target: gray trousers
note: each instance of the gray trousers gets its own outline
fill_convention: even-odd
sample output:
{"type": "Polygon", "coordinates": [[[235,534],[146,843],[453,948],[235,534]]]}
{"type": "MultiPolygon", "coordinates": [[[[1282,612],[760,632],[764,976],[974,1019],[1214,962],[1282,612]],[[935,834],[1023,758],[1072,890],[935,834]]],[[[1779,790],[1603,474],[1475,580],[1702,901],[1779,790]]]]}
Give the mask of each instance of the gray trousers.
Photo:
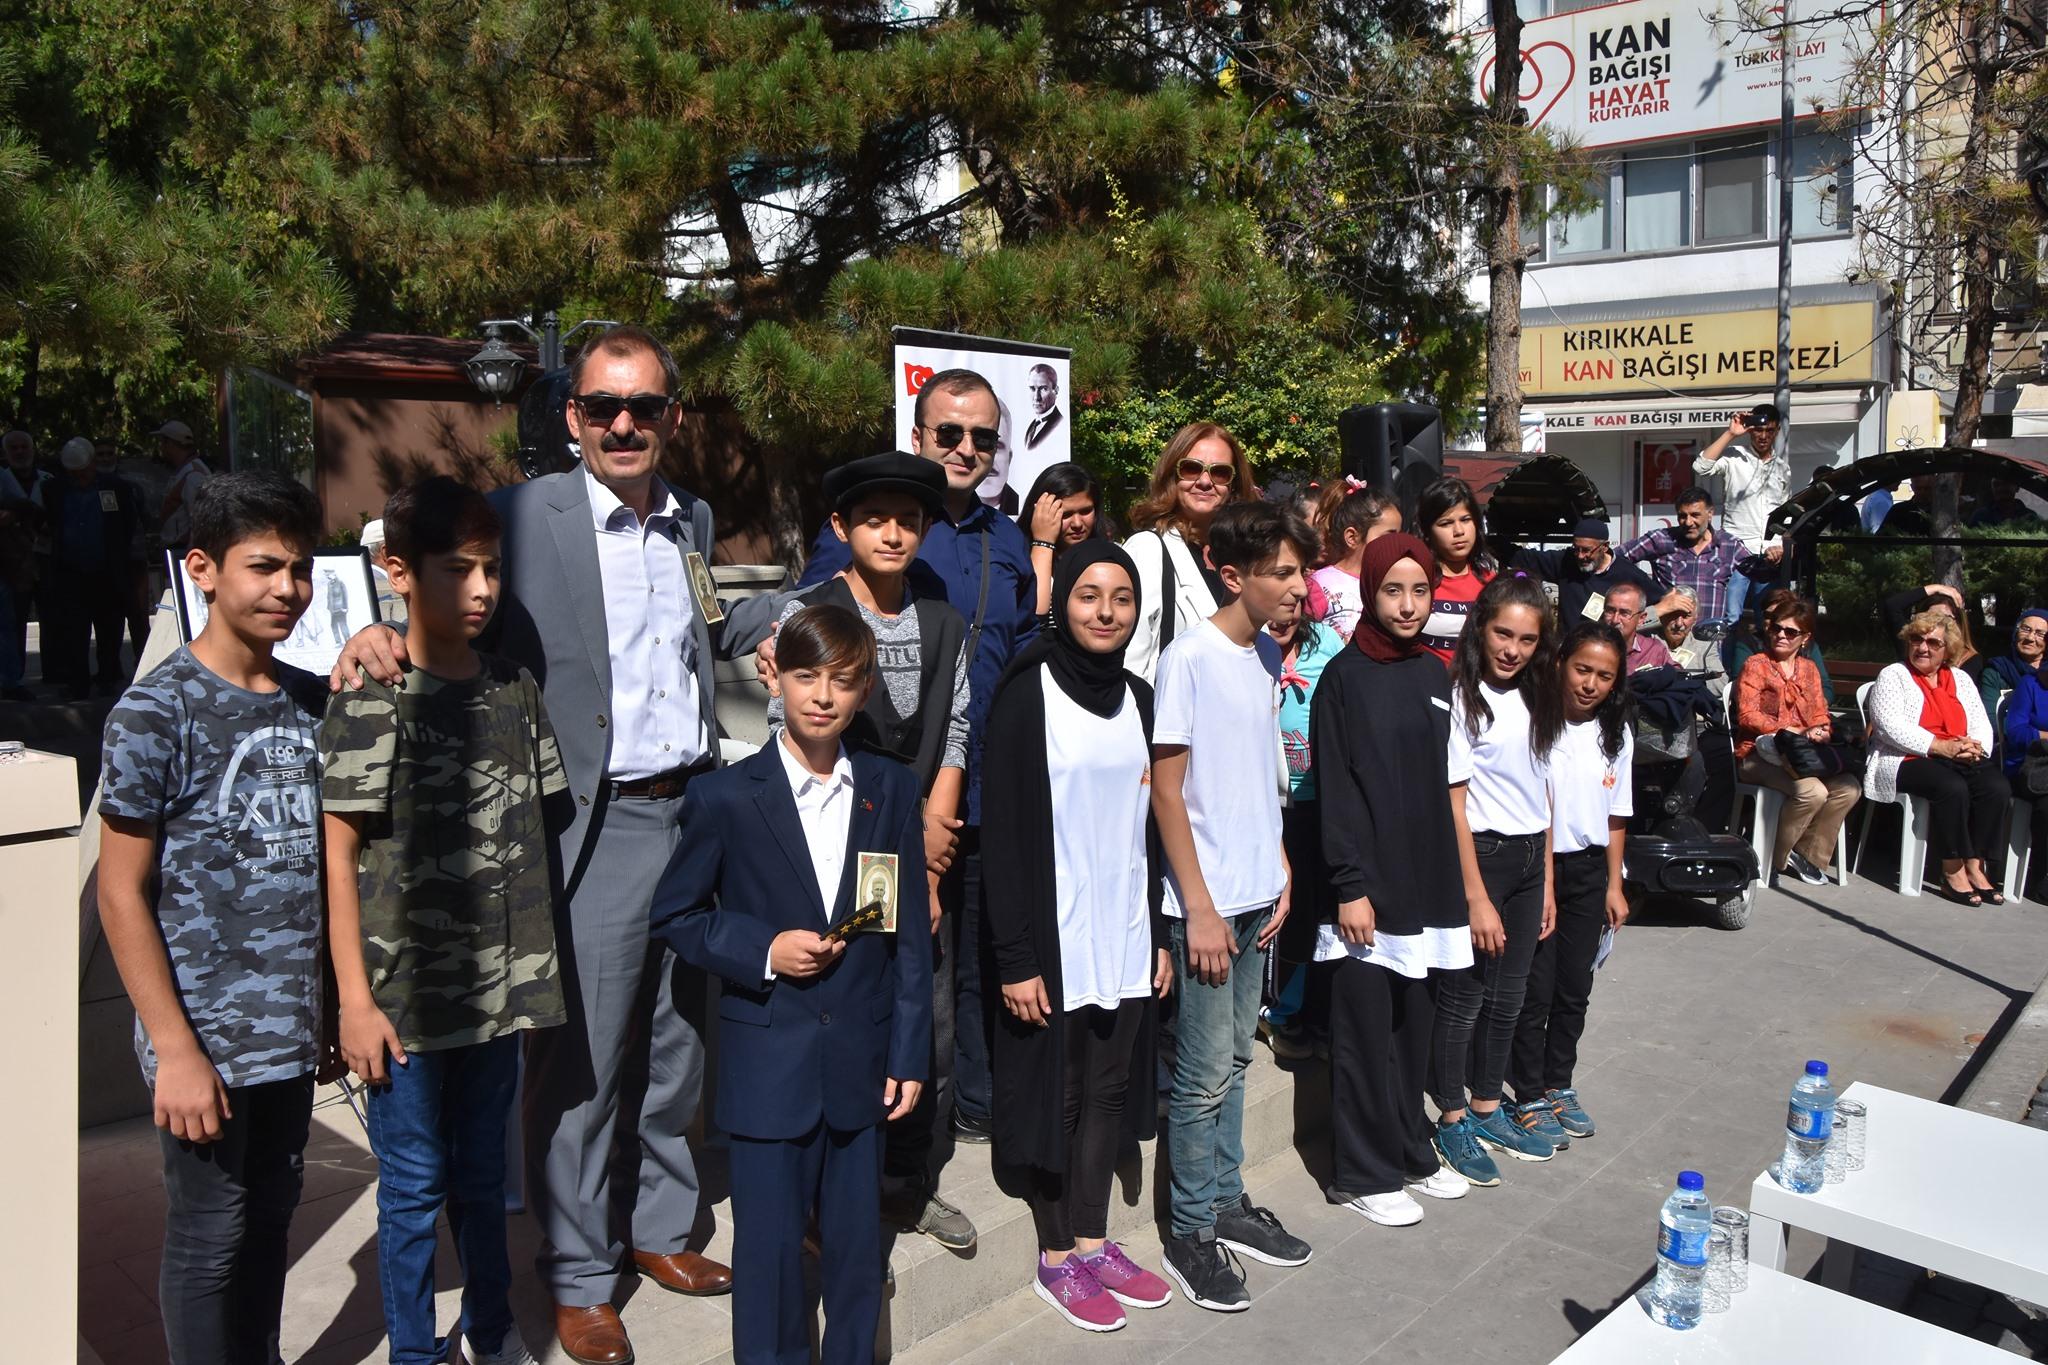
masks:
{"type": "Polygon", "coordinates": [[[543,1233],[536,1267],[556,1304],[584,1307],[610,1302],[630,1250],[670,1254],[682,1250],[698,1214],[699,1180],[685,1134],[697,1112],[705,1064],[704,1044],[692,1018],[702,1012],[702,976],[651,940],[647,930],[652,893],[677,844],[681,797],[669,800],[622,800],[609,803],[580,874],[556,917],[557,944],[570,1015],[567,1024],[529,1035],[524,1082],[528,1203],[543,1233]]]}

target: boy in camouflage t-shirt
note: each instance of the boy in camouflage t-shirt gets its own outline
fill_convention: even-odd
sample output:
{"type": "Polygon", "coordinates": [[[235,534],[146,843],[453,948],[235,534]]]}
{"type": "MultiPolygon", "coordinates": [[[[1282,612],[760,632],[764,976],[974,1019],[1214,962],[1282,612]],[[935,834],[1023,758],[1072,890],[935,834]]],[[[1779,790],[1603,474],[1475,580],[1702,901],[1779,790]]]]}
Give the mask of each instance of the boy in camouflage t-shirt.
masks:
{"type": "Polygon", "coordinates": [[[326,697],[325,681],[275,662],[273,652],[309,605],[320,510],[311,492],[274,474],[231,474],[212,479],[196,497],[184,567],[211,607],[199,637],[129,687],[109,717],[105,735],[97,896],[104,933],[137,1015],[136,1044],[160,1133],[167,1207],[158,1301],[172,1365],[276,1361],[291,1219],[300,1195],[319,1042],[321,890],[315,729],[326,697]]]}
{"type": "Polygon", "coordinates": [[[321,736],[331,947],[340,1002],[342,1059],[371,1086],[366,1115],[380,1171],[378,1251],[391,1362],[427,1362],[448,1359],[452,1342],[437,1335],[434,1307],[435,1222],[445,1200],[466,1282],[459,1332],[478,1365],[531,1360],[511,1319],[504,1205],[506,1127],[517,1076],[518,1034],[566,1019],[556,957],[543,799],[566,791],[566,780],[536,681],[518,665],[471,647],[497,604],[500,522],[482,495],[443,476],[394,493],[384,512],[388,574],[407,602],[410,671],[397,689],[371,681],[332,700],[321,736]]]}

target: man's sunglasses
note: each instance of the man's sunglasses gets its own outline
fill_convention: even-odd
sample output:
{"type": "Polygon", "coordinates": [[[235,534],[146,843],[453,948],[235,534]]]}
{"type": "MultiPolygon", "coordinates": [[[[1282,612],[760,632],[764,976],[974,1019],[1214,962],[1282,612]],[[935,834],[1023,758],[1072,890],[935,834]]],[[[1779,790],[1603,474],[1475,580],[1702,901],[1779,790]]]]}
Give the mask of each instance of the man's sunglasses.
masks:
{"type": "Polygon", "coordinates": [[[1177,465],[1177,473],[1180,480],[1190,482],[1197,481],[1206,473],[1215,484],[1226,485],[1233,483],[1236,475],[1236,466],[1230,463],[1209,464],[1191,457],[1181,459],[1177,465]]]}
{"type": "Polygon", "coordinates": [[[956,450],[964,439],[971,437],[973,446],[978,453],[991,454],[997,450],[1000,437],[999,431],[995,428],[977,427],[970,429],[959,423],[948,422],[925,428],[934,435],[941,450],[956,450]]]}
{"type": "Polygon", "coordinates": [[[673,401],[667,394],[639,393],[625,397],[601,392],[573,396],[571,401],[577,405],[587,420],[599,425],[610,426],[622,412],[630,413],[636,425],[656,422],[665,415],[673,401]]]}

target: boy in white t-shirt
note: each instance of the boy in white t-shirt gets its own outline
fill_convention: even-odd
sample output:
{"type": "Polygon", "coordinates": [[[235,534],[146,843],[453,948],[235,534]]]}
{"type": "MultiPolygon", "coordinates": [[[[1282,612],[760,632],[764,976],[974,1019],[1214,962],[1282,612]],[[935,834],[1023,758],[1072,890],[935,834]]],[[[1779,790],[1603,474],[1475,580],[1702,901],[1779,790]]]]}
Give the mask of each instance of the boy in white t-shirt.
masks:
{"type": "Polygon", "coordinates": [[[1279,651],[1264,627],[1296,617],[1306,596],[1305,566],[1314,554],[1314,534],[1296,515],[1270,503],[1225,506],[1209,528],[1208,555],[1232,600],[1206,622],[1176,639],[1162,657],[1157,675],[1152,801],[1167,861],[1164,902],[1176,975],[1182,985],[1165,1137],[1171,1174],[1166,1270],[1197,1306],[1228,1313],[1249,1308],[1249,1294],[1222,1247],[1272,1265],[1299,1266],[1312,1251],[1245,1195],[1241,1176],[1244,1073],[1251,1055],[1264,974],[1264,954],[1289,912],[1289,872],[1281,841],[1283,775],[1277,725],[1279,651]]]}

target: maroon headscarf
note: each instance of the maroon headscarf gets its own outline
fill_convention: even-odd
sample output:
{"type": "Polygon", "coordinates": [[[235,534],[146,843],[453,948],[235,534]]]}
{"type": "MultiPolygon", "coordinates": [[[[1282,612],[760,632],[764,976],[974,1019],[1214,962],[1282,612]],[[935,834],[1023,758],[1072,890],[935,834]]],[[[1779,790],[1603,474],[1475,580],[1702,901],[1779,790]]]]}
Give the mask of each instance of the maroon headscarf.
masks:
{"type": "Polygon", "coordinates": [[[1377,537],[1365,547],[1360,573],[1360,587],[1365,606],[1355,626],[1352,642],[1374,661],[1386,664],[1423,653],[1420,635],[1407,640],[1396,639],[1378,620],[1375,609],[1377,593],[1393,566],[1404,559],[1412,559],[1421,567],[1432,590],[1440,583],[1441,574],[1432,553],[1420,539],[1406,533],[1394,532],[1377,537]]]}

